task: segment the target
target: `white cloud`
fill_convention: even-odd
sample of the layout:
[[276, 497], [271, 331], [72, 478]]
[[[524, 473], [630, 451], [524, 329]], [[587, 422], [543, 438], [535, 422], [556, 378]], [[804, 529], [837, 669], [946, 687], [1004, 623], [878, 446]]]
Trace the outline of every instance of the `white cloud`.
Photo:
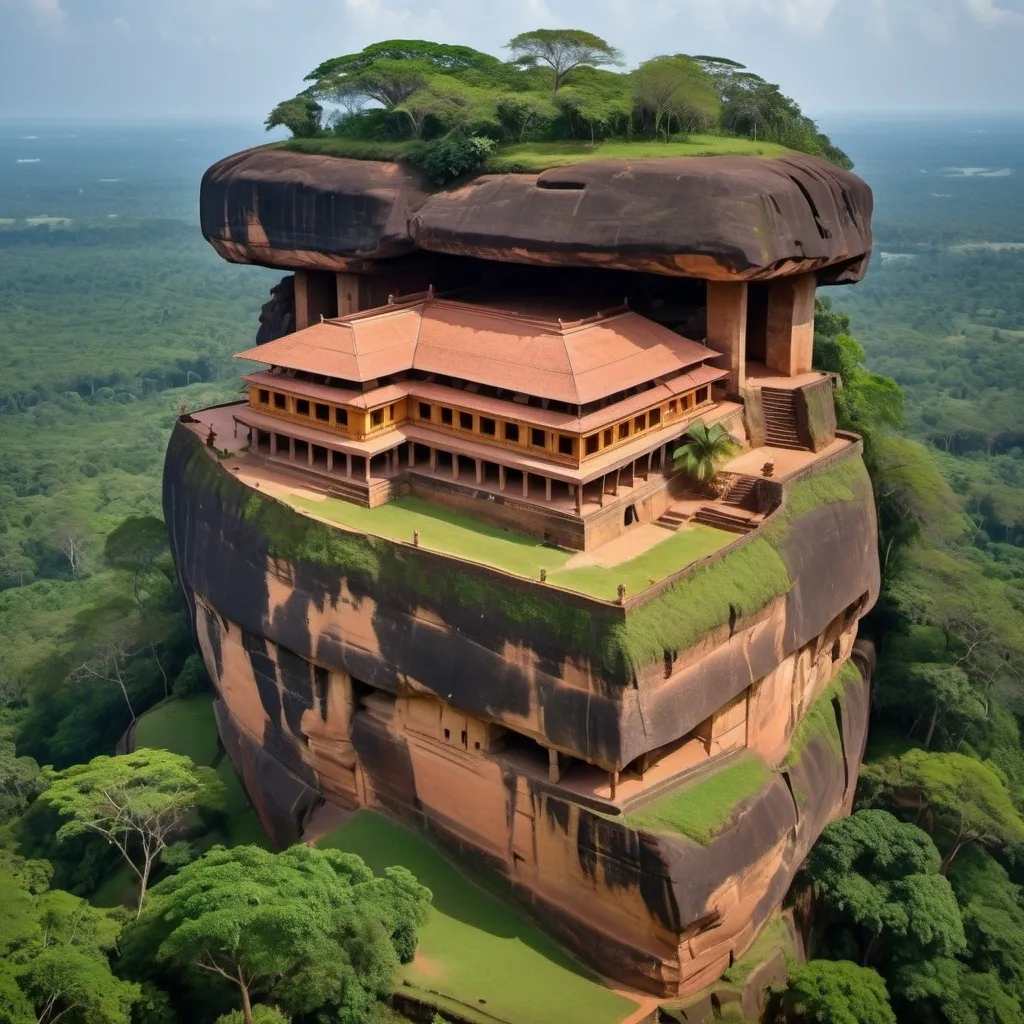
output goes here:
[[61, 6], [60, 0], [27, 0], [27, 6], [37, 18], [49, 26], [58, 27], [64, 24], [67, 18], [67, 13]]
[[994, 0], [966, 0], [966, 4], [969, 11], [978, 20], [988, 24], [1003, 23], [1007, 21], [1015, 21], [1024, 24], [1024, 13], [1001, 6]]

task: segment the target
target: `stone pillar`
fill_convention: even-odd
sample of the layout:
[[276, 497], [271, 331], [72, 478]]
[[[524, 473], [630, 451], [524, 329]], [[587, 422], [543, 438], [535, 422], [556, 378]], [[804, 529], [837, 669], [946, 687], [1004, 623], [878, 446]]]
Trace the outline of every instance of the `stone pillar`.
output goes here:
[[415, 468], [415, 442], [411, 441], [408, 444], [408, 468], [411, 469]]
[[529, 473], [525, 471], [523, 473], [522, 490], [522, 494], [524, 498], [529, 496]]
[[353, 474], [353, 464], [352, 455], [347, 452], [345, 456], [346, 464], [346, 477], [351, 478]]
[[453, 480], [458, 480], [460, 471], [459, 462], [459, 457], [457, 454], [453, 454], [452, 459], [452, 476]]
[[604, 507], [604, 502], [606, 490], [606, 482], [607, 478], [605, 474], [600, 479], [600, 484], [599, 507]]
[[557, 784], [560, 780], [560, 774], [559, 755], [557, 750], [550, 748], [548, 750], [549, 759], [548, 768], [548, 779], [550, 783]]
[[372, 458], [369, 454], [364, 457], [364, 481], [368, 483], [371, 477], [371, 466]]
[[506, 483], [506, 470], [505, 465], [499, 464], [499, 490], [504, 492]]
[[333, 471], [334, 457], [334, 451], [328, 447], [326, 456], [327, 468], [327, 472], [329, 473]]
[[552, 500], [552, 479], [549, 477], [545, 477], [545, 494], [546, 500], [549, 504]]
[[336, 273], [336, 282], [337, 306], [339, 316], [360, 311], [363, 307], [361, 300], [362, 294], [361, 279], [359, 275], [343, 273]]
[[737, 394], [742, 391], [745, 381], [745, 354], [748, 290], [746, 282], [709, 282], [707, 284], [707, 343], [709, 347], [726, 355], [725, 366], [729, 371], [727, 386], [729, 392]]
[[480, 459], [475, 459], [475, 478], [478, 485], [482, 484], [483, 480], [483, 461]]
[[429, 467], [432, 472], [436, 471], [437, 465], [437, 450], [432, 447], [429, 450]]
[[329, 318], [337, 315], [337, 300], [333, 273], [324, 271], [306, 270], [296, 270], [295, 275], [295, 306], [296, 330], [300, 330], [313, 324], [320, 322], [321, 317]]
[[613, 497], [618, 497], [619, 491], [621, 472], [621, 467], [615, 471], [613, 487], [612, 493]]
[[576, 515], [582, 515], [583, 493], [583, 485], [581, 484], [575, 488], [575, 499]]
[[289, 448], [288, 456], [290, 460], [294, 461], [296, 456], [295, 447], [295, 439], [289, 436], [288, 440], [289, 444], [288, 446]]
[[314, 463], [314, 446], [311, 442], [307, 444], [307, 462], [310, 467], [312, 467]]
[[277, 435], [276, 431], [270, 431], [270, 454], [273, 456], [277, 454]]
[[815, 273], [808, 273], [774, 280], [770, 285], [768, 303], [766, 342], [766, 365], [782, 375], [797, 376], [811, 370], [814, 326], [814, 302], [817, 282]]

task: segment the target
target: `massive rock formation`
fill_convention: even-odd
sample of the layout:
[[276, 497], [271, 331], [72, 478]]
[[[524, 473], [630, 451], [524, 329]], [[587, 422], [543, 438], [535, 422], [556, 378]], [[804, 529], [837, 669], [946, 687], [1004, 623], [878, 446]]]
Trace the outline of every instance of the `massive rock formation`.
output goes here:
[[286, 268], [348, 271], [366, 269], [369, 261], [391, 260], [421, 251], [548, 266], [595, 266], [711, 280], [762, 280], [797, 272], [817, 271], [821, 284], [852, 282], [863, 277], [871, 247], [872, 193], [858, 177], [816, 158], [691, 157], [650, 160], [595, 160], [533, 174], [485, 175], [453, 189], [431, 192], [416, 170], [397, 164], [307, 155], [263, 147], [231, 156], [214, 165], [204, 176], [201, 194], [202, 232], [221, 255], [230, 260]]
[[[220, 161], [203, 178], [203, 233], [225, 258], [297, 271], [264, 308], [258, 340], [384, 301], [397, 282], [436, 275], [530, 292], [547, 275], [582, 267], [572, 285], [599, 297], [639, 281], [647, 315], [669, 325], [706, 324], [707, 344], [728, 356], [730, 383], [713, 396], [724, 422], [755, 451], [747, 482], [758, 527], [704, 560], [614, 603], [550, 585], [408, 543], [335, 528], [260, 488], [259, 473], [314, 474], [315, 431], [334, 424], [324, 404], [319, 423], [290, 405], [270, 430], [302, 429], [310, 439], [308, 468], [296, 468], [294, 443], [265, 456], [247, 446], [229, 409], [208, 410], [175, 427], [165, 466], [164, 505], [174, 556], [200, 648], [218, 691], [217, 716], [222, 738], [266, 829], [280, 846], [296, 839], [319, 802], [375, 807], [430, 833], [461, 857], [497, 872], [537, 915], [604, 974], [663, 995], [689, 995], [715, 980], [750, 944], [775, 910], [823, 825], [849, 811], [867, 730], [871, 658], [855, 645], [859, 620], [876, 600], [879, 582], [874, 504], [858, 437], [836, 431], [829, 378], [810, 371], [814, 286], [862, 277], [870, 252], [871, 191], [857, 178], [812, 158], [597, 161], [530, 175], [486, 176], [435, 194], [407, 167], [260, 149]], [[656, 811], [745, 766], [761, 771], [748, 791], [702, 830], [687, 832]], [[489, 499], [456, 473], [448, 486], [464, 512]], [[670, 492], [676, 472], [663, 455], [655, 475], [648, 460], [642, 486]], [[238, 456], [218, 459], [202, 441], [213, 426]], [[353, 500], [354, 488], [309, 475], [304, 483]], [[314, 401], [331, 400], [331, 378], [320, 376]], [[787, 471], [776, 474], [772, 462], [793, 456]]]

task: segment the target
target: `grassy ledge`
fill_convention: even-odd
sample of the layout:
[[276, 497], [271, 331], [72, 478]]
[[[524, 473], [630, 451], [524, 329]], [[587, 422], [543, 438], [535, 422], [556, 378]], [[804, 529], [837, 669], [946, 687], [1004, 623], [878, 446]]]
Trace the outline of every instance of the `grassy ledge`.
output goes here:
[[[686, 141], [608, 141], [595, 144], [579, 141], [532, 142], [499, 145], [480, 173], [537, 173], [546, 169], [592, 160], [607, 159], [644, 160], [662, 158], [737, 155], [756, 157], [779, 157], [793, 155], [794, 151], [776, 143], [758, 142], [745, 138], [714, 135], [693, 135]], [[270, 146], [295, 152], [367, 160], [391, 162], [404, 159], [414, 161], [424, 143], [416, 141], [375, 142], [327, 136], [311, 138], [293, 138]]]
[[681, 834], [704, 846], [708, 845], [719, 831], [728, 823], [739, 804], [758, 793], [772, 777], [772, 772], [760, 757], [750, 752], [745, 752], [718, 771], [693, 783], [683, 785], [639, 810], [624, 816], [629, 828], [658, 833]]

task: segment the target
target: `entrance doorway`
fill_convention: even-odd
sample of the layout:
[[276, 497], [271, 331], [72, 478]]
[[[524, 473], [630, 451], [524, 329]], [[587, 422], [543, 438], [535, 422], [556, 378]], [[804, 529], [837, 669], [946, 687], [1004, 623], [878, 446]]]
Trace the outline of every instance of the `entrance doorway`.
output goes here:
[[746, 361], [767, 364], [767, 345], [770, 284], [765, 282], [753, 282], [748, 285], [748, 297], [745, 354]]
[[624, 514], [624, 526], [628, 527], [639, 521], [639, 517], [636, 508], [635, 504], [631, 504], [626, 507]]

